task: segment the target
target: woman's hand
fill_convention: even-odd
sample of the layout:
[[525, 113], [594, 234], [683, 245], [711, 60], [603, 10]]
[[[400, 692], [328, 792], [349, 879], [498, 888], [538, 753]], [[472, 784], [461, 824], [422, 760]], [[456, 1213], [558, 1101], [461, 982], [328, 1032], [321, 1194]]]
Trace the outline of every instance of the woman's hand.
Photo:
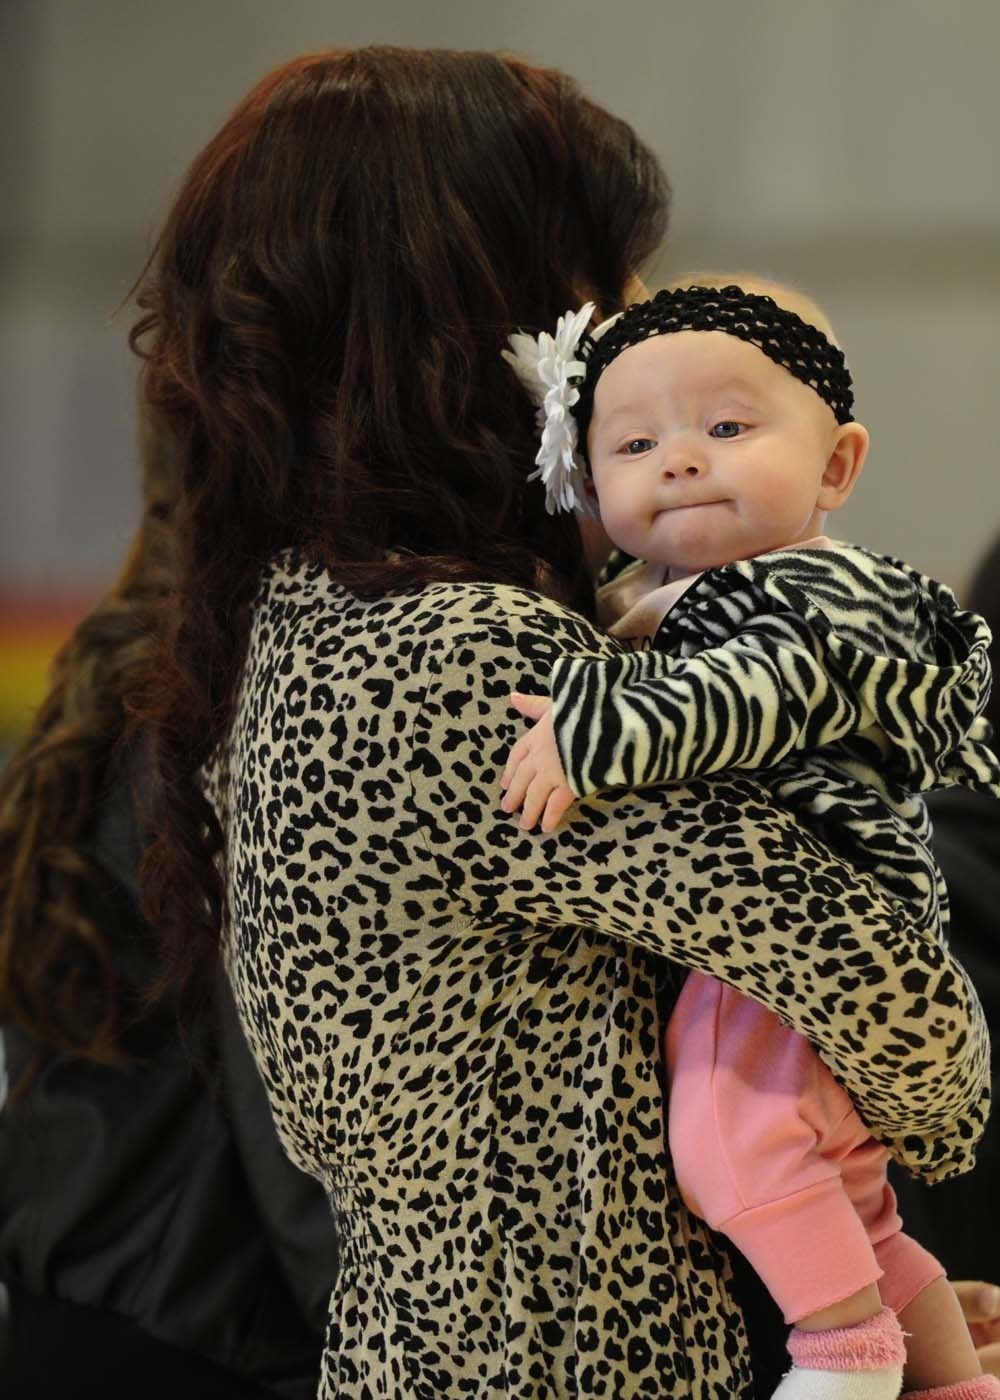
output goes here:
[[976, 1281], [960, 1281], [953, 1284], [977, 1351], [978, 1357], [985, 1373], [1000, 1377], [1000, 1288], [994, 1285]]
[[541, 817], [541, 830], [546, 833], [552, 832], [576, 799], [567, 783], [554, 734], [551, 700], [543, 696], [523, 695], [513, 692], [510, 704], [523, 716], [537, 722], [512, 748], [501, 781], [501, 786], [505, 794], [501, 802], [501, 809], [508, 813], [522, 811], [520, 826], [527, 831], [533, 829]]

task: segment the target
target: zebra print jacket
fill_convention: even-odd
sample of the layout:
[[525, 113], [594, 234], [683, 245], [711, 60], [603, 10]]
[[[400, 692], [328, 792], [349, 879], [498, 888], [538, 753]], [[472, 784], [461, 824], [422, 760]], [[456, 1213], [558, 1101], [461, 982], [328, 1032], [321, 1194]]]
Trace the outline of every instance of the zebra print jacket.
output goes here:
[[980, 714], [989, 693], [988, 628], [979, 616], [962, 610], [949, 589], [898, 560], [838, 542], [831, 548], [785, 549], [708, 571], [697, 578], [664, 618], [647, 650], [625, 652], [612, 660], [570, 656], [556, 661], [551, 677], [556, 740], [569, 784], [578, 797], [609, 787], [681, 781], [730, 769], [753, 769], [779, 800], [820, 832], [825, 841], [901, 899], [915, 925], [943, 935], [947, 922], [944, 885], [929, 849], [930, 827], [921, 793], [955, 784], [1000, 795], [1000, 764], [985, 740], [989, 731]]

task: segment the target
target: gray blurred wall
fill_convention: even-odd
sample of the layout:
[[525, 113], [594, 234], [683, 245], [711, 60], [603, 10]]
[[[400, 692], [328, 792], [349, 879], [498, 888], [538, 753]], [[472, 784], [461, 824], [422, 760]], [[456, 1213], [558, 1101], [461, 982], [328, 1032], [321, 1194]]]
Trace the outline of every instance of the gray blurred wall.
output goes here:
[[269, 67], [310, 47], [371, 42], [508, 49], [573, 72], [591, 94], [630, 120], [663, 156], [676, 192], [672, 237], [651, 281], [696, 266], [747, 268], [798, 281], [826, 304], [846, 348], [857, 386], [859, 415], [872, 429], [873, 451], [857, 497], [831, 531], [900, 554], [957, 586], [1000, 523], [996, 408], [1000, 307], [999, 6], [996, 0], [684, 0], [511, 0], [495, 7], [464, 0], [238, 0], [0, 0], [0, 588], [99, 584], [113, 570], [130, 535], [136, 507], [133, 425], [134, 366], [124, 345], [130, 313], [109, 319], [141, 268], [155, 228], [188, 161], [250, 84]]

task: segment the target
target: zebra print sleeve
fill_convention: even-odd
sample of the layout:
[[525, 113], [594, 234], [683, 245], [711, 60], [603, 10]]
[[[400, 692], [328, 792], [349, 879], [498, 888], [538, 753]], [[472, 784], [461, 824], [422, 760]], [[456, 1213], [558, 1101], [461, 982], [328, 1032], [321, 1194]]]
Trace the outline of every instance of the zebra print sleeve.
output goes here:
[[552, 679], [555, 731], [569, 785], [579, 797], [612, 786], [634, 787], [685, 779], [731, 769], [763, 769], [777, 764], [791, 752], [827, 745], [869, 726], [873, 717], [848, 686], [829, 674], [821, 642], [803, 620], [788, 614], [751, 619], [737, 637], [694, 656], [678, 657], [659, 650], [625, 653], [610, 659], [564, 658], [556, 662]]
[[652, 650], [601, 660], [568, 657], [557, 662], [551, 675], [556, 736], [569, 785], [579, 797], [605, 788], [689, 779], [728, 769], [770, 769], [794, 752], [810, 752], [862, 737], [876, 748], [879, 772], [897, 797], [955, 783], [999, 793], [1000, 766], [984, 741], [979, 716], [989, 689], [988, 632], [982, 619], [961, 610], [949, 590], [900, 562], [847, 544], [831, 549], [783, 550], [703, 574], [663, 621]]

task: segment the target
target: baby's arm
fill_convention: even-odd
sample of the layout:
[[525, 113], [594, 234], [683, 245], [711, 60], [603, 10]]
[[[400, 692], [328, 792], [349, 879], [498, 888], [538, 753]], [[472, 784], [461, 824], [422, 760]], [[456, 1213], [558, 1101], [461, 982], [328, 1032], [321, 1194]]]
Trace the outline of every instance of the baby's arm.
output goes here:
[[762, 769], [775, 765], [792, 752], [819, 748], [868, 726], [873, 719], [849, 685], [830, 669], [820, 641], [803, 620], [789, 613], [750, 618], [736, 637], [687, 658], [659, 651], [625, 652], [609, 659], [563, 658], [554, 667], [552, 703], [538, 697], [514, 697], [514, 707], [537, 723], [512, 749], [503, 777], [505, 811], [523, 810], [521, 826], [530, 830], [541, 817], [543, 831], [552, 831], [575, 798], [607, 788], [683, 780], [729, 769]]
[[693, 656], [677, 657], [658, 650], [626, 653], [609, 659], [563, 658], [553, 667], [553, 727], [568, 785], [579, 797], [605, 788], [676, 781], [732, 769], [759, 770], [774, 766], [788, 755], [828, 745], [868, 727], [874, 721], [849, 681], [830, 668], [828, 652], [806, 622], [790, 613], [764, 615], [745, 621], [738, 635]]
[[961, 611], [949, 591], [902, 565], [847, 545], [834, 550], [783, 551], [703, 576], [655, 638], [654, 649], [608, 657], [563, 657], [553, 666], [551, 727], [561, 765], [545, 764], [578, 797], [612, 787], [684, 781], [730, 770], [766, 770], [790, 756], [861, 736], [874, 744], [868, 759], [898, 788], [915, 793], [956, 782], [1000, 794], [1000, 765], [976, 728], [988, 685], [987, 634], [982, 620]]

